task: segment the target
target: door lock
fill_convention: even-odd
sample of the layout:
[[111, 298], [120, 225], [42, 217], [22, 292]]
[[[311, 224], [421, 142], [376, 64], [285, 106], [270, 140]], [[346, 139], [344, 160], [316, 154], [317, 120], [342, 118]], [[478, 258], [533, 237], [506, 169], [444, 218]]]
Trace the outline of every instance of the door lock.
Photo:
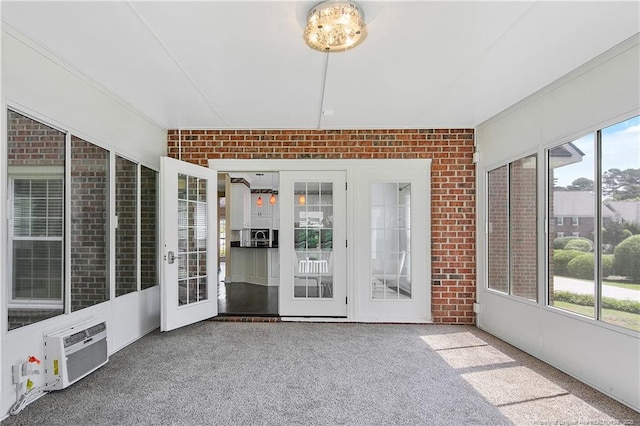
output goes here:
[[173, 251], [169, 251], [167, 254], [167, 261], [169, 264], [173, 264], [175, 261], [175, 255]]

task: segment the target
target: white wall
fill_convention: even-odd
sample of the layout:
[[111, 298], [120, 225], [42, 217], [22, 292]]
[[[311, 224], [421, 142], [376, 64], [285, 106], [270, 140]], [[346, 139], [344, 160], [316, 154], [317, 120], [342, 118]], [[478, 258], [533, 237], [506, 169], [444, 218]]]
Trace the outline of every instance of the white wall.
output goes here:
[[[69, 68], [61, 61], [13, 29], [3, 25], [2, 32], [2, 141], [0, 145], [0, 224], [0, 264], [7, 265], [6, 205], [7, 173], [6, 107], [11, 108], [80, 137], [159, 171], [160, 156], [166, 155], [166, 130], [151, 122], [120, 100], [76, 71]], [[109, 353], [113, 353], [159, 326], [160, 312], [159, 286], [126, 295], [80, 311], [60, 316], [7, 332], [7, 312], [6, 303], [8, 279], [4, 266], [0, 274], [0, 304], [2, 311], [0, 322], [3, 335], [0, 341], [0, 418], [5, 417], [15, 400], [15, 389], [11, 382], [11, 365], [25, 360], [30, 354], [43, 359], [43, 334], [63, 328], [90, 317], [107, 320]]]
[[[539, 188], [544, 188], [544, 149], [569, 141], [576, 137], [640, 114], [640, 35], [636, 35], [540, 91], [479, 126], [476, 135], [480, 160], [478, 164], [478, 299], [482, 309], [478, 317], [478, 326], [594, 387], [636, 410], [640, 410], [640, 334], [550, 308], [541, 303], [534, 303], [486, 290], [486, 241], [484, 232], [486, 220], [486, 174], [490, 169], [531, 153], [538, 153]], [[543, 260], [546, 236], [544, 232], [545, 203], [543, 190], [539, 190], [538, 209], [539, 244], [538, 257]], [[545, 261], [539, 261], [539, 300], [545, 300]]]

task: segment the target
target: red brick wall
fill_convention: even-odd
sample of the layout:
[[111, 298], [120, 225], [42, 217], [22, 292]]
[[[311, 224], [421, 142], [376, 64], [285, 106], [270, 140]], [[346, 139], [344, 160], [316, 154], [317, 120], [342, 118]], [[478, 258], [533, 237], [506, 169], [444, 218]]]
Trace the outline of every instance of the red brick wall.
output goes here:
[[140, 247], [141, 251], [140, 255], [141, 263], [141, 289], [145, 289], [154, 286], [158, 284], [158, 207], [158, 190], [157, 185], [158, 173], [141, 165], [140, 181], [141, 191], [140, 197], [141, 209], [141, 221], [140, 225], [141, 231], [140, 235], [141, 241]]
[[64, 166], [65, 150], [65, 133], [56, 130], [27, 117], [21, 115], [8, 109], [7, 116], [7, 127], [8, 161], [8, 166]]
[[115, 186], [116, 198], [116, 214], [118, 218], [116, 232], [116, 297], [132, 292], [137, 291], [137, 245], [136, 236], [137, 232], [136, 215], [137, 183], [137, 164], [116, 155], [116, 182]]
[[511, 274], [512, 294], [532, 300], [537, 301], [537, 180], [536, 157], [532, 156], [511, 163], [510, 184], [510, 213], [511, 217], [510, 236]]
[[490, 171], [488, 175], [488, 213], [489, 225], [488, 248], [488, 288], [537, 301], [537, 189], [536, 156], [531, 156]]
[[488, 288], [507, 293], [509, 289], [509, 179], [508, 166], [502, 166], [489, 172], [488, 177], [488, 219], [489, 223], [488, 246], [488, 250], [490, 254], [488, 257]]
[[[472, 129], [431, 129], [399, 130], [388, 129], [384, 130], [180, 130], [180, 159], [207, 167], [207, 159], [402, 159], [417, 158], [432, 159], [431, 179], [432, 221], [431, 229], [432, 311], [435, 322], [470, 324], [476, 320], [472, 308], [476, 292], [475, 239], [476, 208], [475, 167], [472, 161], [474, 133]], [[178, 130], [168, 130], [168, 155], [178, 159]]]
[[108, 224], [109, 152], [77, 137], [72, 135], [71, 145], [71, 310], [75, 311], [109, 300], [108, 249]]

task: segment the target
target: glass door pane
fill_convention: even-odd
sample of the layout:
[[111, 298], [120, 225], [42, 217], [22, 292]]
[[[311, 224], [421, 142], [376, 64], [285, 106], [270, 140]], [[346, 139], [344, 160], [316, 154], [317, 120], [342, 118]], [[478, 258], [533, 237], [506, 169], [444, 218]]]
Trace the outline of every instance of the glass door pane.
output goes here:
[[370, 188], [370, 203], [371, 225], [370, 233], [371, 243], [371, 255], [370, 259], [371, 271], [371, 293], [373, 299], [411, 299], [412, 290], [411, 285], [411, 220], [411, 184], [407, 182], [373, 182]]
[[202, 301], [208, 299], [207, 286], [207, 191], [207, 180], [180, 173], [178, 179], [178, 305], [185, 305]]
[[294, 298], [333, 298], [333, 219], [334, 215], [333, 206], [333, 182], [294, 182], [293, 186], [294, 198], [294, 250], [295, 254], [294, 265]]

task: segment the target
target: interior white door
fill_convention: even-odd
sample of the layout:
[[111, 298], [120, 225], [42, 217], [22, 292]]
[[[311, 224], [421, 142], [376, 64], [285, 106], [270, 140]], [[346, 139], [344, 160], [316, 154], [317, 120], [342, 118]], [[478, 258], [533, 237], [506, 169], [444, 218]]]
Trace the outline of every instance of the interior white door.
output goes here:
[[217, 315], [217, 171], [167, 157], [163, 157], [161, 161], [160, 220], [162, 255], [161, 298], [161, 331], [168, 331], [206, 319]]
[[279, 311], [281, 316], [312, 316], [343, 317], [347, 316], [346, 229], [346, 192], [345, 185], [346, 173], [342, 171], [316, 171], [312, 173], [297, 171], [281, 171], [279, 188], [280, 211], [279, 251], [281, 260], [279, 300]]

